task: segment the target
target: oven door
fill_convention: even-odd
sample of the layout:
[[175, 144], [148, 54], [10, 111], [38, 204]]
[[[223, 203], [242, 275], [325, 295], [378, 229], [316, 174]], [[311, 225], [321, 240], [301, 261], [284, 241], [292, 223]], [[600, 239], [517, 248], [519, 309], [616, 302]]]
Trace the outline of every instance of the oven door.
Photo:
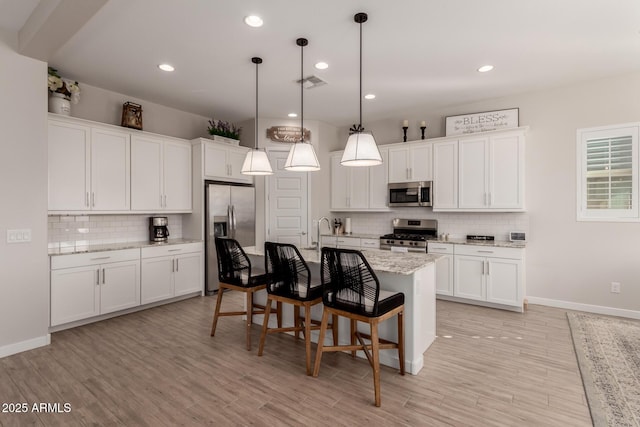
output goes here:
[[415, 185], [411, 183], [392, 183], [388, 184], [389, 200], [389, 206], [420, 206], [420, 189], [416, 182]]

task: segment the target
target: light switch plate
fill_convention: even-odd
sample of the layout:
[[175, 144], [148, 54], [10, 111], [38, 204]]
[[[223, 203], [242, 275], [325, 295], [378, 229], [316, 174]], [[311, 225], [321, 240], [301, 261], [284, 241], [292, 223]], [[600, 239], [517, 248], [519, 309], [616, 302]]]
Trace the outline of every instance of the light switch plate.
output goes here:
[[31, 241], [31, 229], [12, 229], [7, 231], [7, 243], [11, 244], [16, 243], [23, 243]]

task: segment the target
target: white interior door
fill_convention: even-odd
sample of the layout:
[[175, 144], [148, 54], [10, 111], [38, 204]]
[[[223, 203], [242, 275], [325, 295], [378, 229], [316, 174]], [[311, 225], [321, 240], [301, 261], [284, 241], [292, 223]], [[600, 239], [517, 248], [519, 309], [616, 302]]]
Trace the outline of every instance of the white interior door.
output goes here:
[[266, 183], [268, 199], [267, 204], [269, 219], [267, 226], [267, 240], [282, 243], [289, 243], [301, 247], [308, 246], [308, 196], [307, 192], [308, 178], [308, 172], [290, 172], [283, 169], [289, 151], [272, 151], [268, 154], [275, 173], [268, 177]]

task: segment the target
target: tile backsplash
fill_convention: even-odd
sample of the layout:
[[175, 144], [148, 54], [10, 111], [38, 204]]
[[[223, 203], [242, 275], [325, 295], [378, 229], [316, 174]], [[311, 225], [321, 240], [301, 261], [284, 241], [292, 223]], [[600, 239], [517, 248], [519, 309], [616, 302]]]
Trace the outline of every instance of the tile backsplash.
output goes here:
[[[149, 240], [149, 215], [107, 215], [73, 216], [58, 216], [54, 215], [48, 217], [48, 238], [49, 248], [103, 244], [144, 241]], [[182, 238], [182, 215], [165, 215], [168, 219], [168, 226], [171, 238]]]
[[396, 218], [419, 219], [436, 219], [438, 223], [438, 233], [449, 233], [451, 238], [465, 238], [467, 234], [493, 235], [498, 240], [508, 240], [508, 231], [523, 231], [527, 233], [527, 239], [529, 239], [529, 215], [525, 213], [498, 213], [434, 212], [420, 208], [402, 208], [386, 213], [334, 212], [331, 219], [338, 217], [343, 219], [347, 217], [351, 217], [352, 233], [359, 234], [384, 234], [392, 232], [392, 220]]

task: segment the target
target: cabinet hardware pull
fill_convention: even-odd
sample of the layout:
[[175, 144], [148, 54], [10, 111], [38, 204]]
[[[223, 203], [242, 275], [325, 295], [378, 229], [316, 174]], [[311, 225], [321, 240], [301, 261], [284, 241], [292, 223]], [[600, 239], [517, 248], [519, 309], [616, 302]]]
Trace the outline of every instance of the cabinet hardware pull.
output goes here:
[[93, 191], [91, 194], [91, 206], [94, 207], [95, 207], [95, 194]]
[[489, 263], [487, 260], [487, 275], [490, 275]]
[[488, 195], [489, 202], [489, 206], [492, 206], [493, 204], [492, 194], [493, 193], [489, 192], [489, 197]]
[[176, 272], [179, 272], [179, 259], [176, 259]]
[[175, 259], [172, 259], [172, 273], [175, 272]]
[[485, 275], [485, 263], [486, 262], [482, 261], [482, 275]]
[[431, 249], [438, 250], [445, 250], [448, 248], [438, 247], [434, 247]]
[[96, 284], [99, 285], [100, 283], [100, 269], [98, 268], [96, 272], [97, 272], [97, 279]]
[[162, 194], [160, 194], [159, 197], [159, 202], [161, 208], [162, 206]]
[[479, 250], [476, 252], [481, 253], [494, 253], [494, 251], [486, 250]]
[[89, 207], [89, 192], [86, 192], [85, 195], [85, 206]]
[[169, 249], [168, 252], [173, 252], [180, 251], [183, 249], [179, 248], [177, 249]]
[[100, 260], [112, 258], [109, 256], [104, 256], [106, 257], [102, 257], [92, 258], [90, 259], [91, 261]]
[[105, 272], [106, 274], [104, 267], [102, 270], [102, 280], [103, 286], [106, 282], [106, 276]]

